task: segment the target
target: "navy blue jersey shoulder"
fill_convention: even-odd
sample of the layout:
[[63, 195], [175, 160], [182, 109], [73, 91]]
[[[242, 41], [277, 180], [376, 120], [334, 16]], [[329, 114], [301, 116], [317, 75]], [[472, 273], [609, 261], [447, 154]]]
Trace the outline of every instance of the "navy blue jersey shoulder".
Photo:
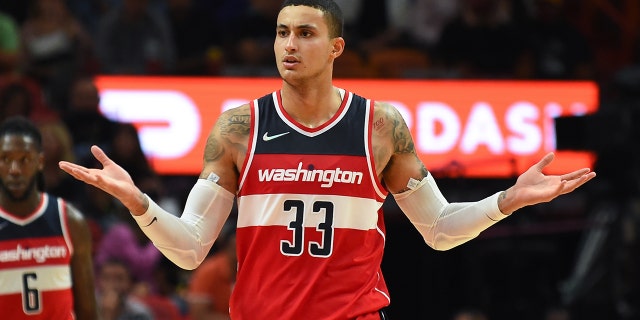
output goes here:
[[0, 241], [7, 240], [17, 240], [26, 238], [43, 237], [48, 237], [59, 236], [63, 234], [57, 202], [57, 198], [49, 195], [46, 205], [44, 213], [36, 219], [26, 225], [22, 226], [13, 223], [13, 222], [0, 217], [0, 225], [4, 226], [0, 234]]
[[316, 135], [305, 132], [300, 132], [284, 121], [277, 112], [273, 96], [269, 94], [258, 99], [259, 116], [257, 129], [257, 139], [254, 153], [261, 154], [308, 154], [331, 155], [342, 155], [365, 156], [365, 144], [364, 129], [367, 124], [367, 106], [366, 99], [354, 94], [345, 116], [337, 123], [326, 131]]

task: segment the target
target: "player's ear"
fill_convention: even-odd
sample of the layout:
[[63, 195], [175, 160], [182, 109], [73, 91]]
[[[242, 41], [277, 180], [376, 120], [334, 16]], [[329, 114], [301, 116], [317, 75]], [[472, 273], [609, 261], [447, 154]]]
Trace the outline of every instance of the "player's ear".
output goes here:
[[332, 38], [331, 54], [334, 58], [334, 59], [340, 56], [344, 50], [345, 46], [345, 42], [343, 38], [341, 37], [337, 37], [333, 39]]
[[39, 152], [38, 155], [37, 159], [38, 163], [38, 170], [41, 171], [44, 169], [45, 163], [45, 157], [44, 152]]

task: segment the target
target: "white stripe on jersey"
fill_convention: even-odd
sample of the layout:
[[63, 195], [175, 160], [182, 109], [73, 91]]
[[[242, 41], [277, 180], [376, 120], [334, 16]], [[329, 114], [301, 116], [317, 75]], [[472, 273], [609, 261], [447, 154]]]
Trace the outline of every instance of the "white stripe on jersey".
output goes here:
[[252, 120], [255, 125], [252, 129], [253, 133], [251, 145], [251, 149], [248, 153], [248, 158], [246, 163], [246, 167], [241, 168], [241, 177], [238, 186], [238, 190], [241, 190], [244, 184], [250, 167], [252, 163], [256, 145], [257, 143], [257, 137], [258, 127], [257, 123], [259, 118], [259, 114], [258, 99], [254, 99], [251, 104], [251, 108], [253, 109]]
[[[295, 219], [295, 208], [288, 212], [284, 212], [284, 200], [301, 200], [304, 204], [305, 217], [304, 222], [304, 227], [317, 227], [320, 223], [325, 222], [325, 210], [315, 213], [313, 211], [313, 202], [324, 201], [333, 203], [333, 227], [338, 228], [344, 228], [360, 230], [368, 230], [377, 229], [378, 217], [378, 211], [382, 203], [371, 199], [332, 195], [286, 194], [263, 194], [243, 196], [238, 199], [239, 206], [243, 206], [239, 212], [237, 227], [268, 226], [289, 226], [289, 223]], [[268, 204], [275, 207], [265, 207]]]
[[[33, 267], [2, 270], [2, 274], [0, 277], [0, 295], [23, 293], [25, 284], [30, 289], [36, 289], [40, 291], [48, 291], [65, 289], [70, 288], [72, 284], [71, 273], [69, 267], [65, 265], [54, 265], [50, 266], [39, 266]], [[24, 274], [30, 274], [35, 273], [37, 278], [27, 277], [27, 284], [23, 283]]]
[[386, 195], [378, 186], [379, 181], [374, 166], [374, 158], [370, 149], [369, 139], [371, 133], [369, 132], [370, 126], [368, 119], [370, 118], [370, 114], [373, 110], [373, 106], [371, 104], [371, 100], [367, 98], [366, 103], [367, 106], [366, 111], [366, 120], [364, 128], [364, 139], [365, 153], [367, 157], [367, 163], [369, 170], [370, 175], [374, 190], [375, 190], [379, 197], [385, 199]]
[[69, 254], [73, 256], [73, 249], [74, 251], [73, 243], [71, 239], [70, 232], [67, 227], [67, 222], [66, 217], [68, 214], [65, 207], [64, 208], [65, 202], [60, 198], [59, 197], [57, 202], [58, 206], [58, 210], [61, 226], [62, 232], [66, 243], [69, 250]]

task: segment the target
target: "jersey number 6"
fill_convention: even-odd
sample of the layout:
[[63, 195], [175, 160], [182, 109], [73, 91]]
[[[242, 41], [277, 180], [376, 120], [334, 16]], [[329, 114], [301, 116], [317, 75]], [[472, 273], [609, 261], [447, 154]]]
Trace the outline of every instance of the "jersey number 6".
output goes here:
[[32, 314], [40, 312], [40, 294], [38, 290], [33, 288], [29, 286], [29, 279], [37, 280], [37, 276], [36, 273], [30, 272], [28, 273], [24, 273], [22, 277], [23, 287], [23, 310], [28, 314]]

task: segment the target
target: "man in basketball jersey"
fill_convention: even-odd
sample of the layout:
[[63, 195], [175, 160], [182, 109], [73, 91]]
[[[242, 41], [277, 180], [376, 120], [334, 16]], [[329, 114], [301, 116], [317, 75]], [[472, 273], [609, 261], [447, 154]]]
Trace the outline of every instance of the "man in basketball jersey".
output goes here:
[[89, 229], [81, 213], [61, 199], [40, 191], [43, 161], [42, 138], [36, 126], [24, 117], [13, 117], [0, 124], [0, 318], [16, 320], [25, 319], [61, 320], [82, 319], [97, 319], [91, 252], [91, 239]]
[[74, 177], [112, 194], [128, 208], [142, 229], [162, 252], [176, 264], [187, 269], [195, 269], [206, 256], [229, 214], [236, 197], [238, 208], [236, 239], [238, 262], [237, 280], [230, 302], [230, 318], [238, 320], [269, 319], [289, 320], [358, 319], [386, 319], [381, 310], [390, 304], [390, 297], [380, 267], [385, 243], [385, 229], [380, 207], [390, 192], [429, 246], [439, 250], [446, 250], [474, 238], [482, 231], [522, 207], [548, 201], [576, 189], [596, 176], [588, 167], [555, 177], [541, 172], [555, 157], [550, 153], [520, 176], [512, 187], [476, 202], [448, 203], [439, 190], [433, 178], [416, 154], [410, 131], [397, 110], [391, 104], [369, 100], [332, 84], [333, 62], [344, 50], [345, 42], [342, 36], [342, 12], [332, 0], [285, 0], [277, 19], [274, 48], [277, 67], [283, 80], [281, 88], [249, 103], [223, 113], [210, 132], [204, 152], [204, 164], [199, 178], [190, 192], [183, 213], [177, 217], [161, 208], [135, 186], [127, 173], [95, 145], [90, 149], [104, 168], [88, 168], [62, 161], [59, 166]]

